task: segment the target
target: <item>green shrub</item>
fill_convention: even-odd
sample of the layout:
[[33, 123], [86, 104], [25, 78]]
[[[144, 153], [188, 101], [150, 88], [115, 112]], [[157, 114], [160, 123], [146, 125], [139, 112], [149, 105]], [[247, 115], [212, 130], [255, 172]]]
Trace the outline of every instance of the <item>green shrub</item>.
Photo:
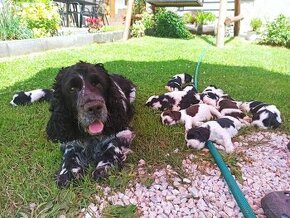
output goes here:
[[172, 12], [164, 10], [165, 9], [159, 9], [155, 15], [154, 16], [155, 25], [151, 34], [158, 37], [180, 38], [188, 39], [188, 38], [192, 37], [192, 35], [186, 27], [182, 20], [179, 16]]
[[263, 37], [262, 43], [265, 44], [277, 46], [284, 46], [290, 48], [290, 19], [283, 15], [279, 15], [274, 21], [267, 24], [266, 31]]
[[41, 3], [23, 3], [22, 5], [22, 9], [20, 13], [21, 18], [23, 22], [27, 24], [28, 28], [32, 30], [34, 34], [34, 37], [43, 37], [56, 35], [59, 28], [60, 18], [57, 7], [52, 5], [52, 3], [47, 4]]
[[20, 19], [20, 17], [15, 13], [15, 9], [13, 5], [8, 3], [4, 3], [3, 7], [0, 7], [0, 40], [10, 40], [21, 39], [32, 38], [32, 33], [25, 25], [21, 24]]
[[153, 15], [151, 14], [149, 14], [146, 12], [143, 13], [142, 21], [143, 25], [144, 25], [145, 29], [152, 29], [154, 27], [155, 23], [153, 17]]
[[134, 37], [143, 37], [145, 33], [144, 34], [145, 29], [144, 24], [143, 25], [142, 21], [138, 20], [139, 21], [134, 21], [136, 22], [132, 25], [131, 30], [131, 36]]
[[261, 19], [257, 18], [253, 18], [250, 23], [251, 28], [252, 26], [253, 31], [259, 31], [260, 27], [261, 29], [262, 23]]
[[185, 13], [184, 15], [183, 13], [182, 19], [184, 23], [193, 24], [195, 21], [195, 17], [190, 13]]
[[211, 22], [215, 21], [216, 17], [212, 12], [197, 12], [195, 19], [197, 24], [202, 25], [207, 24]]

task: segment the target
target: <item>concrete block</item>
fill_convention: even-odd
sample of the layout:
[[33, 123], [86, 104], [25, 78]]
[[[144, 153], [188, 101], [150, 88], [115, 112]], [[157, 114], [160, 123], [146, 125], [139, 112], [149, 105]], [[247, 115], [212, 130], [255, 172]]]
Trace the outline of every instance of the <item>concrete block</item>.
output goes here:
[[79, 34], [77, 35], [76, 36], [76, 40], [75, 44], [76, 46], [80, 46], [92, 43], [94, 42], [93, 34]]
[[41, 41], [38, 39], [27, 39], [23, 40], [12, 40], [7, 44], [9, 52], [9, 55], [12, 56], [23, 55], [31, 53], [44, 51], [43, 45]]
[[69, 47], [74, 46], [74, 45], [77, 41], [77, 37], [74, 35], [72, 36], [60, 36], [56, 37], [44, 38], [43, 39], [45, 46], [45, 50], [56, 49]]
[[81, 46], [95, 42], [98, 43], [112, 42], [113, 41], [121, 40], [123, 35], [123, 31], [116, 31], [114, 32], [101, 32], [92, 34], [92, 33], [63, 36], [52, 37], [33, 39], [19, 40], [15, 40], [0, 42], [0, 58], [4, 57], [29, 54], [29, 53], [40, 52], [49, 50], [54, 49], [64, 48], [76, 46]]
[[9, 55], [9, 50], [7, 44], [7, 42], [5, 41], [1, 42], [0, 43], [0, 58], [4, 57], [8, 57]]
[[110, 42], [120, 40], [122, 39], [123, 31], [117, 31], [113, 32], [105, 32], [95, 33], [94, 36], [94, 42], [101, 43]]

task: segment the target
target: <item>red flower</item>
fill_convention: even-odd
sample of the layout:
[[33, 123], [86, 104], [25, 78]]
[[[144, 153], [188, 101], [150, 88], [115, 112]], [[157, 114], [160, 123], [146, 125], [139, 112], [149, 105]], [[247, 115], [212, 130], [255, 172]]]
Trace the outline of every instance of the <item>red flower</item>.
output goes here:
[[93, 23], [97, 23], [97, 19], [95, 17], [91, 19], [92, 24]]

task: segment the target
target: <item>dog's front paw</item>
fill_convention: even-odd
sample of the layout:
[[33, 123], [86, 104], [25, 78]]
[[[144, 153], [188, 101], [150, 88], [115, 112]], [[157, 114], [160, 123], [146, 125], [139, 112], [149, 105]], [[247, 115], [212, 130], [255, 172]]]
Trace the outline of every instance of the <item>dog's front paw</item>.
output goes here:
[[69, 169], [65, 168], [62, 168], [61, 171], [57, 174], [56, 179], [57, 185], [62, 188], [68, 186], [69, 182], [74, 179], [79, 179], [83, 177], [84, 171], [81, 167], [77, 167]]
[[105, 167], [100, 167], [102, 168], [97, 168], [93, 171], [92, 176], [95, 181], [98, 181], [106, 177], [107, 175], [107, 171]]
[[69, 182], [71, 179], [69, 175], [68, 171], [67, 171], [63, 173], [62, 174], [63, 169], [61, 172], [57, 174], [56, 178], [56, 182], [59, 187], [62, 188], [66, 187], [69, 183]]
[[134, 132], [128, 129], [126, 130], [124, 130], [117, 133], [116, 136], [119, 140], [123, 140], [130, 144], [131, 144], [131, 143], [135, 136]]

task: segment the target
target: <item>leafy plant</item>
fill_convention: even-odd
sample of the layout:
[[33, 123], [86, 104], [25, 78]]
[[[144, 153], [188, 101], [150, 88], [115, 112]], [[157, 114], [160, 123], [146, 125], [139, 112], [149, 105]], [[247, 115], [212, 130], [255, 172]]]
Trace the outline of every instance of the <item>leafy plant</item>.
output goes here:
[[215, 21], [216, 17], [212, 12], [197, 12], [195, 19], [197, 24], [202, 25], [207, 24], [211, 22]]
[[144, 12], [142, 17], [142, 21], [145, 28], [146, 29], [150, 29], [154, 27], [155, 23], [153, 19], [153, 15], [151, 14], [146, 13], [148, 12]]
[[260, 27], [261, 29], [262, 23], [262, 22], [260, 18], [253, 18], [250, 23], [251, 28], [252, 26], [253, 31], [259, 31]]
[[184, 15], [183, 13], [182, 19], [184, 23], [186, 23], [193, 24], [195, 21], [195, 17], [190, 13], [185, 13]]
[[20, 22], [20, 17], [15, 13], [15, 9], [13, 5], [12, 4], [7, 2], [3, 4], [3, 7], [0, 7], [0, 40], [6, 40], [21, 39], [32, 38], [32, 33], [25, 25]]
[[270, 45], [279, 46], [284, 46], [288, 48], [290, 47], [290, 19], [283, 15], [279, 15], [273, 22], [267, 24], [267, 28], [265, 34], [263, 35], [263, 39], [261, 43]]
[[181, 18], [176, 14], [172, 12], [164, 10], [165, 9], [159, 9], [157, 13], [154, 16], [155, 25], [153, 29], [155, 30], [151, 33], [155, 36], [160, 37], [178, 38], [182, 38], [187, 39], [192, 37], [192, 35], [186, 27]]
[[59, 28], [60, 18], [57, 7], [56, 7], [51, 3], [47, 4], [41, 3], [23, 3], [22, 5], [21, 3], [22, 9], [20, 15], [23, 22], [27, 24], [28, 28], [32, 30], [33, 32], [35, 37], [40, 37], [51, 36], [56, 35]]
[[131, 30], [131, 36], [136, 37], [142, 37], [146, 34], [144, 33], [145, 29], [144, 24], [143, 25], [142, 21], [138, 20], [132, 25]]

